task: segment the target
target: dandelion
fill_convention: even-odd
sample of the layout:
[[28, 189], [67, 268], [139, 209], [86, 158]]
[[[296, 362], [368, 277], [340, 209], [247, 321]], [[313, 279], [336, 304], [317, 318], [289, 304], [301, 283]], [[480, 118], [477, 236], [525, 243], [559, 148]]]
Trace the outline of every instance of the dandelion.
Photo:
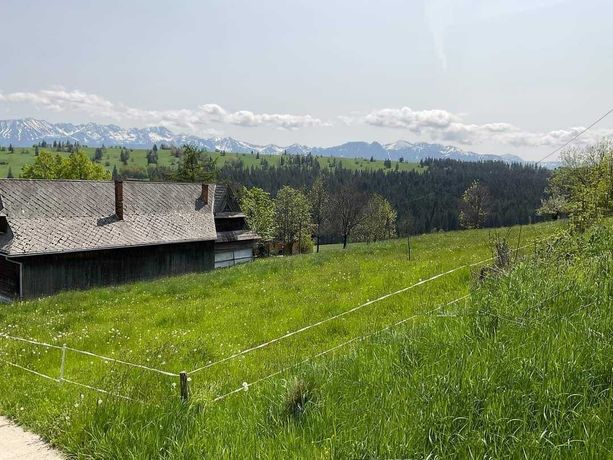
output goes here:
[[103, 403], [102, 399], [98, 399], [97, 404], [100, 405]]

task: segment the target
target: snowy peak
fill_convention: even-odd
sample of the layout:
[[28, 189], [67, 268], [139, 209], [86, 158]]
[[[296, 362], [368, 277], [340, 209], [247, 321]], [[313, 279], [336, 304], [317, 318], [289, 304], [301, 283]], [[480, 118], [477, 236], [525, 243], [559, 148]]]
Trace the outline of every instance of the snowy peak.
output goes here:
[[106, 125], [93, 123], [78, 124], [64, 123], [52, 123], [31, 118], [12, 120], [0, 120], [0, 145], [29, 146], [44, 141], [70, 141], [93, 147], [103, 145], [119, 145], [131, 148], [150, 148], [154, 144], [162, 144], [181, 145], [189, 143], [210, 151], [223, 151], [239, 153], [259, 152], [265, 154], [280, 154], [286, 151], [291, 154], [309, 154], [328, 156], [372, 158], [382, 160], [388, 159], [397, 160], [401, 158], [408, 162], [415, 162], [429, 158], [438, 159], [452, 159], [464, 161], [499, 160], [510, 162], [522, 162], [522, 158], [512, 155], [491, 155], [465, 151], [456, 147], [437, 144], [413, 143], [403, 140], [387, 144], [354, 141], [331, 147], [311, 147], [299, 144], [292, 144], [288, 146], [280, 146], [275, 144], [259, 145], [242, 141], [229, 137], [200, 138], [192, 135], [176, 134], [164, 127], [131, 128], [126, 129], [110, 124]]

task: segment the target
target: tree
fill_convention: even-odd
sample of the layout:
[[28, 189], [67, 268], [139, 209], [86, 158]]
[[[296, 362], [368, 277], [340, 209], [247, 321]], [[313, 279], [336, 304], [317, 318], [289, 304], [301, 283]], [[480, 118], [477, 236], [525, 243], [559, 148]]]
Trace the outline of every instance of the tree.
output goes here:
[[101, 148], [96, 148], [95, 150], [94, 157], [94, 161], [101, 161], [103, 158], [103, 149]]
[[332, 225], [340, 235], [343, 243], [343, 250], [347, 247], [349, 237], [355, 228], [361, 223], [364, 218], [364, 211], [366, 199], [365, 195], [352, 186], [343, 185], [330, 201], [330, 212]]
[[[310, 234], [312, 229], [311, 225], [310, 205], [306, 196], [300, 191], [288, 186], [283, 186], [280, 190], [275, 200], [275, 235], [277, 239], [283, 243], [286, 249], [286, 255], [291, 255], [294, 242], [301, 242], [303, 234]], [[299, 253], [302, 250], [299, 243]]]
[[23, 178], [36, 179], [70, 179], [93, 180], [107, 180], [111, 178], [111, 174], [101, 165], [95, 163], [88, 158], [84, 152], [75, 152], [71, 154], [66, 158], [59, 154], [53, 154], [42, 150], [32, 163], [24, 166], [22, 172]]
[[364, 239], [368, 242], [381, 240], [387, 238], [389, 239], [396, 235], [396, 225], [397, 213], [388, 200], [378, 194], [374, 194], [370, 199], [367, 204], [364, 211], [364, 218], [356, 228], [356, 232], [360, 239]]
[[320, 248], [320, 240], [322, 231], [322, 227], [328, 215], [328, 206], [329, 196], [324, 184], [324, 181], [320, 175], [314, 182], [308, 196], [311, 208], [312, 219], [315, 227], [316, 241], [316, 250], [319, 254]]
[[87, 157], [84, 152], [77, 151], [70, 154], [67, 159], [63, 159], [60, 177], [58, 179], [102, 180], [106, 180], [111, 179], [111, 173], [105, 169], [102, 165], [96, 164]]
[[56, 179], [60, 178], [63, 164], [63, 159], [60, 155], [51, 153], [44, 150], [42, 150], [36, 158], [33, 163], [24, 165], [22, 169], [22, 177], [29, 179]]
[[553, 220], [557, 220], [561, 215], [566, 213], [568, 209], [568, 201], [560, 191], [555, 188], [549, 188], [547, 191], [548, 196], [541, 200], [541, 206], [536, 212], [537, 214], [542, 216], [546, 215], [551, 217]]
[[249, 188], [243, 187], [239, 193], [239, 200], [241, 209], [245, 215], [247, 223], [250, 229], [259, 235], [261, 239], [261, 243], [267, 243], [271, 241], [274, 235], [275, 229], [274, 225], [275, 221], [275, 204], [269, 193], [257, 187]]
[[128, 149], [124, 148], [122, 148], [120, 154], [120, 161], [126, 166], [130, 157], [130, 153]]
[[12, 145], [13, 144], [9, 144], [8, 151], [10, 153], [14, 153], [14, 149]]
[[560, 214], [569, 214], [574, 229], [581, 231], [586, 229], [596, 220], [610, 214], [613, 210], [613, 140], [604, 140], [594, 145], [584, 148], [572, 148], [562, 152], [562, 167], [555, 170], [549, 181], [546, 197], [538, 211], [542, 214], [549, 214], [555, 217]]
[[158, 158], [157, 147], [156, 149], [148, 151], [147, 156], [147, 161], [148, 165], [151, 164], [157, 164], [158, 162]]
[[210, 156], [204, 157], [202, 150], [193, 145], [184, 145], [183, 150], [182, 157], [177, 169], [176, 180], [187, 182], [214, 182], [216, 178], [216, 172], [215, 161]]
[[460, 222], [463, 228], [470, 229], [480, 228], [483, 224], [489, 212], [490, 202], [490, 198], [488, 188], [480, 184], [476, 179], [466, 190], [463, 194], [462, 198], [461, 209], [459, 216]]

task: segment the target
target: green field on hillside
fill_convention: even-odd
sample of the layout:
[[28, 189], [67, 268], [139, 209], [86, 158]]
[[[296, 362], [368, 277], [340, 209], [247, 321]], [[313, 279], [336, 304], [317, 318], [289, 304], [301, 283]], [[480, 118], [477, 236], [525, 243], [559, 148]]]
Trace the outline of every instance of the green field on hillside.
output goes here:
[[[172, 372], [191, 370], [364, 304], [357, 310], [240, 357], [191, 375], [191, 403], [179, 403], [178, 379], [68, 351], [64, 378], [136, 399], [131, 402], [66, 383], [59, 384], [0, 362], [0, 409], [74, 456], [101, 458], [229, 458], [420, 458], [429, 456], [530, 457], [571, 456], [601, 458], [610, 451], [612, 343], [611, 226], [579, 242], [561, 240], [555, 245], [551, 236], [562, 232], [564, 224], [548, 223], [503, 232], [522, 255], [507, 274], [476, 281], [480, 265], [465, 267], [491, 257], [489, 230], [429, 234], [412, 239], [413, 259], [408, 261], [405, 240], [351, 245], [346, 252], [332, 248], [319, 254], [258, 260], [251, 264], [212, 272], [82, 292], [70, 292], [43, 299], [6, 305], [0, 309], [0, 332], [76, 348]], [[0, 358], [51, 376], [59, 376], [61, 351], [0, 338]], [[410, 317], [409, 322], [303, 363], [307, 358]], [[363, 304], [460, 266], [458, 270], [375, 303]], [[214, 398], [252, 382], [256, 383], [218, 402]], [[470, 293], [469, 298], [441, 309], [443, 304]], [[259, 379], [292, 365], [291, 369], [258, 383]]]
[[[322, 168], [333, 168], [337, 163], [350, 170], [395, 170], [397, 164], [399, 171], [421, 170], [419, 163], [411, 163], [394, 161], [391, 168], [385, 168], [384, 161], [380, 160], [371, 161], [361, 158], [348, 158], [316, 157]], [[261, 154], [258, 159], [256, 154], [223, 153], [214, 152], [210, 153], [216, 161], [217, 166], [221, 168], [226, 162], [239, 161], [247, 168], [254, 167], [261, 167], [266, 163], [271, 166], [278, 166], [282, 160], [282, 155], [267, 155]], [[23, 165], [34, 162], [34, 148], [23, 148], [17, 147], [12, 154], [6, 150], [0, 152], [0, 177], [6, 177], [10, 166], [14, 176], [19, 177]], [[106, 148], [100, 163], [111, 172], [115, 166], [119, 171], [124, 164], [120, 161], [120, 148]], [[132, 168], [147, 168], [147, 149], [132, 149], [130, 153], [130, 157], [126, 166]], [[177, 167], [179, 160], [172, 155], [170, 150], [159, 149], [158, 154], [158, 166]], [[88, 155], [93, 159], [95, 148], [81, 148]], [[54, 151], [50, 147], [47, 151]], [[63, 156], [69, 153], [62, 152]]]

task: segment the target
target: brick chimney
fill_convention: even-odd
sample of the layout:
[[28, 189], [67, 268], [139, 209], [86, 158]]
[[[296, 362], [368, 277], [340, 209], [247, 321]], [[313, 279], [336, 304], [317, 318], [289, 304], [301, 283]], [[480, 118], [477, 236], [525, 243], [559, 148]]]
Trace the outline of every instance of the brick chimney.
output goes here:
[[202, 183], [201, 195], [201, 199], [203, 203], [205, 205], [209, 203], [209, 185], [205, 183]]
[[118, 220], [123, 220], [123, 180], [115, 180], [114, 185], [115, 183], [115, 214]]

